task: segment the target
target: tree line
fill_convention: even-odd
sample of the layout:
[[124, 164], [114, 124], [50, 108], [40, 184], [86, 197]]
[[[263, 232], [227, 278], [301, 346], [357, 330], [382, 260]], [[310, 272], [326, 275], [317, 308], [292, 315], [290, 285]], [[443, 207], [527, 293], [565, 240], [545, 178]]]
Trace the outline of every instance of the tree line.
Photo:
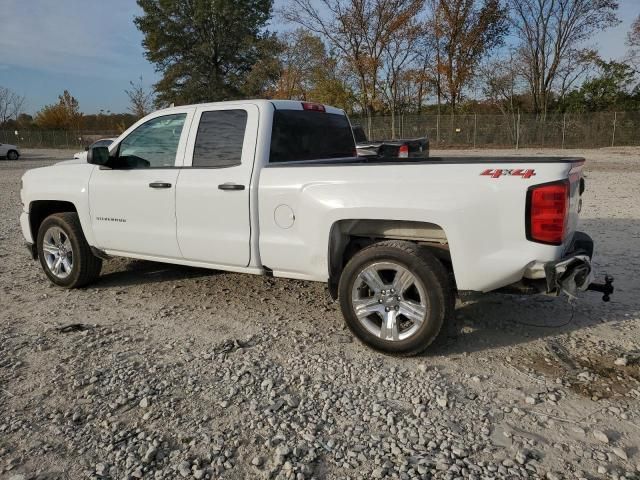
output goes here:
[[[617, 0], [289, 0], [281, 10], [273, 13], [272, 0], [195, 0], [188, 2], [161, 2], [157, 0], [137, 0], [144, 13], [134, 21], [143, 34], [146, 56], [164, 76], [155, 86], [158, 104], [203, 102], [260, 96], [317, 101], [341, 106], [351, 113], [366, 115], [433, 112], [448, 113], [531, 112], [543, 117], [549, 112], [636, 109], [640, 103], [640, 92], [636, 78], [640, 47], [640, 19], [636, 20], [628, 36], [625, 59], [605, 61], [588, 44], [594, 34], [619, 24]], [[293, 28], [279, 36], [267, 29], [273, 19]]]
[[[640, 63], [640, 16], [628, 33], [625, 56], [616, 60], [603, 60], [588, 44], [594, 34], [619, 24], [617, 0], [289, 0], [279, 12], [273, 10], [273, 0], [200, 0], [180, 1], [136, 0], [143, 13], [133, 21], [143, 35], [144, 54], [162, 76], [150, 92], [142, 86], [142, 78], [125, 91], [131, 104], [128, 114], [81, 115], [76, 99], [66, 90], [55, 104], [46, 106], [32, 118], [19, 114], [14, 94], [12, 114], [0, 118], [0, 122], [28, 123], [43, 128], [118, 128], [124, 127], [150, 111], [153, 107], [257, 97], [313, 101], [340, 106], [352, 115], [371, 116], [406, 114], [435, 113], [532, 113], [542, 118], [552, 112], [588, 112], [639, 109], [638, 67]], [[277, 34], [268, 28], [275, 22], [286, 26], [286, 32]], [[3, 103], [0, 88], [0, 116]]]

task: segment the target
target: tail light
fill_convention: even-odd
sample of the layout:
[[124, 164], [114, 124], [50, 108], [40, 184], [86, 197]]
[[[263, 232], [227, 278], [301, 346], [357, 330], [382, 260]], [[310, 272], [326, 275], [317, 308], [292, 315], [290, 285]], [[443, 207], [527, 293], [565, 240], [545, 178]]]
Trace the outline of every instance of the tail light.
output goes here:
[[527, 192], [527, 238], [532, 241], [554, 245], [561, 245], [564, 241], [567, 228], [567, 221], [569, 206], [569, 181], [562, 181], [531, 187]]
[[306, 102], [302, 102], [303, 111], [304, 110], [311, 111], [315, 111], [325, 113], [326, 111], [325, 106], [321, 104]]
[[404, 144], [405, 145], [400, 146], [398, 156], [400, 158], [408, 158], [409, 156], [409, 149], [408, 145]]

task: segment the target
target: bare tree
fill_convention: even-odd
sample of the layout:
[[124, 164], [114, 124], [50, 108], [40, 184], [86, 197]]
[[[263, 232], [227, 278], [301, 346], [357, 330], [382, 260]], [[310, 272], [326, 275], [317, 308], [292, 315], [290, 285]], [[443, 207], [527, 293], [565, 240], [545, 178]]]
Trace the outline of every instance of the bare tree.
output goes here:
[[130, 90], [125, 89], [125, 92], [129, 98], [130, 102], [129, 111], [139, 118], [144, 117], [152, 111], [154, 98], [153, 92], [147, 90], [143, 85], [142, 80], [142, 76], [140, 76], [137, 82], [129, 81], [131, 88]]
[[640, 14], [632, 24], [631, 29], [628, 33], [627, 36], [626, 44], [629, 48], [626, 60], [633, 65], [636, 71], [640, 70]]
[[464, 90], [473, 80], [477, 72], [477, 68], [483, 58], [496, 47], [501, 45], [508, 29], [507, 11], [499, 0], [431, 0], [432, 14], [429, 24], [431, 28], [437, 54], [435, 66], [438, 98], [442, 95], [448, 99], [453, 113], [462, 98]]
[[369, 117], [379, 106], [379, 78], [383, 55], [389, 43], [400, 30], [423, 8], [424, 0], [291, 0], [286, 10], [281, 13], [284, 18], [322, 36], [340, 55], [342, 59], [353, 71], [357, 79], [359, 94], [359, 102], [364, 113]]
[[413, 83], [420, 78], [412, 67], [421, 57], [421, 53], [426, 50], [424, 43], [424, 24], [415, 17], [409, 19], [384, 47], [383, 51], [381, 68], [383, 76], [381, 84], [381, 91], [391, 113], [391, 125], [392, 137], [395, 138], [396, 132], [396, 116], [402, 109], [403, 105], [407, 100], [407, 89]]
[[571, 74], [573, 63], [583, 54], [582, 45], [595, 32], [615, 25], [619, 22], [616, 16], [618, 5], [617, 0], [509, 0], [511, 11], [511, 20], [520, 45], [519, 55], [523, 63], [523, 73], [528, 83], [535, 113], [546, 115], [553, 90], [561, 87], [566, 91], [577, 78]]
[[516, 52], [510, 50], [508, 59], [502, 56], [491, 59], [482, 65], [479, 70], [484, 95], [507, 119], [507, 125], [513, 142], [516, 142], [517, 114], [519, 111], [521, 94], [526, 88], [525, 82], [523, 78], [520, 74], [520, 69], [516, 62], [515, 56]]
[[500, 110], [502, 114], [512, 113], [517, 110], [516, 97], [521, 93], [523, 80], [520, 74], [519, 68], [514, 57], [515, 52], [511, 51], [508, 59], [503, 56], [494, 58], [482, 65], [479, 71], [485, 97]]
[[0, 125], [1, 125], [12, 119], [17, 120], [22, 111], [25, 101], [25, 97], [16, 93], [8, 88], [0, 86]]

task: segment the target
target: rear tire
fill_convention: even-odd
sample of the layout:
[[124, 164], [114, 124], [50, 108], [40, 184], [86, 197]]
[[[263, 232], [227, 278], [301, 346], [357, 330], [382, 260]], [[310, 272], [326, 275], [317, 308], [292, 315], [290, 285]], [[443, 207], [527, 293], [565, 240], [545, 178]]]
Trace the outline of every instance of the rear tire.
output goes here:
[[7, 152], [7, 159], [10, 160], [16, 160], [20, 157], [19, 156], [18, 152], [14, 150], [11, 150]]
[[342, 272], [339, 285], [339, 299], [342, 312], [348, 326], [355, 336], [373, 349], [396, 355], [409, 356], [421, 353], [436, 339], [445, 321], [451, 317], [455, 306], [453, 292], [447, 271], [439, 260], [424, 248], [410, 242], [398, 241], [381, 241], [361, 250], [352, 257]]
[[38, 257], [45, 273], [52, 283], [65, 288], [78, 288], [94, 282], [99, 276], [102, 265], [102, 260], [94, 255], [84, 236], [77, 213], [67, 212], [50, 215], [43, 221], [38, 231], [37, 242]]

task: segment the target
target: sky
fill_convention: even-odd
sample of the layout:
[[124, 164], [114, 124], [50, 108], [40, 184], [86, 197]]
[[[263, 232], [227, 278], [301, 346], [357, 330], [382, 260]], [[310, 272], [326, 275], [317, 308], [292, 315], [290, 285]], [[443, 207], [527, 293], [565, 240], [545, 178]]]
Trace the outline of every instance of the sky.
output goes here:
[[[125, 112], [128, 107], [128, 99], [124, 91], [132, 80], [136, 81], [141, 76], [144, 85], [151, 86], [160, 76], [144, 57], [141, 34], [133, 23], [133, 18], [141, 12], [134, 0], [0, 0], [0, 15], [3, 19], [0, 35], [0, 85], [26, 96], [25, 111], [32, 114], [47, 104], [55, 103], [59, 95], [66, 89], [77, 98], [84, 113], [95, 113], [102, 109], [114, 112]], [[619, 16], [622, 21], [620, 26], [600, 32], [592, 38], [590, 45], [598, 49], [603, 58], [619, 59], [625, 52], [625, 38], [632, 22], [640, 13], [640, 0], [620, 0]], [[269, 28], [277, 31], [289, 28], [275, 21]], [[275, 0], [276, 7], [283, 7], [287, 0]]]

